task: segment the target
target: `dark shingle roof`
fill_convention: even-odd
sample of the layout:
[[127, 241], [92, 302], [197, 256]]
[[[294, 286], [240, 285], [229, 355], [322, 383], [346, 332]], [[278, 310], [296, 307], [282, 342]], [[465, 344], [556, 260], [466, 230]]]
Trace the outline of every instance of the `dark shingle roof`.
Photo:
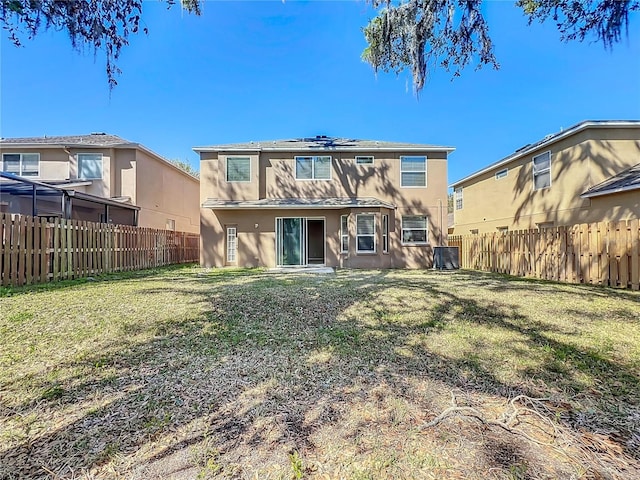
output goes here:
[[587, 198], [615, 193], [632, 190], [640, 189], [640, 163], [626, 170], [625, 170], [594, 186], [589, 189], [580, 196], [583, 198]]
[[27, 137], [15, 138], [4, 138], [0, 140], [0, 146], [9, 144], [32, 145], [60, 145], [64, 146], [77, 145], [107, 146], [124, 145], [133, 143], [118, 136], [104, 133], [92, 133], [84, 135], [60, 136]]
[[332, 198], [313, 199], [301, 198], [280, 198], [253, 200], [238, 201], [209, 198], [202, 204], [202, 208], [225, 209], [310, 209], [330, 209], [353, 208], [387, 208], [392, 209], [396, 207], [392, 204], [372, 197], [351, 198], [341, 197], [336, 197]]
[[354, 150], [361, 151], [390, 150], [440, 150], [453, 151], [453, 147], [440, 146], [428, 144], [407, 143], [332, 137], [324, 136], [316, 136], [316, 137], [250, 142], [194, 147], [195, 152], [208, 151], [306, 151], [321, 150], [344, 151]]

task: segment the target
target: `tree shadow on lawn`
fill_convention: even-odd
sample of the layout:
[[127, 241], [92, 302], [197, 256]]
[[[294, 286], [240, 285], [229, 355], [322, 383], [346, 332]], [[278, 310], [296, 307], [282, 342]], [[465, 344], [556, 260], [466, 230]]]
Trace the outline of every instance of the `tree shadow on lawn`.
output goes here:
[[[53, 395], [46, 375], [30, 379], [30, 388], [43, 394], [35, 401], [3, 407], [2, 416], [15, 419], [59, 413], [56, 425], [0, 450], [0, 478], [45, 477], [47, 469], [62, 476], [112, 463], [128, 472], [138, 471], [142, 479], [148, 462], [161, 462], [178, 450], [212, 441], [215, 459], [223, 456], [227, 470], [287, 458], [282, 452], [297, 451], [313, 454], [317, 447], [315, 438], [321, 431], [336, 429], [336, 438], [347, 442], [357, 429], [371, 429], [373, 423], [349, 423], [354, 411], [372, 403], [394, 412], [385, 402], [392, 396], [420, 411], [406, 431], [415, 431], [417, 419], [429, 420], [447, 406], [447, 390], [461, 391], [471, 399], [500, 397], [506, 400], [520, 394], [555, 397], [574, 406], [558, 420], [579, 432], [607, 432], [618, 429], [614, 441], [634, 467], [640, 456], [628, 443], [633, 431], [620, 431], [616, 419], [640, 397], [637, 372], [594, 351], [583, 351], [556, 338], [553, 325], [534, 321], [507, 302], [469, 300], [433, 275], [397, 277], [391, 271], [324, 278], [297, 278], [256, 275], [239, 279], [190, 276], [165, 288], [149, 288], [141, 294], [154, 295], [177, 291], [206, 308], [196, 320], [177, 319], [160, 323], [154, 339], [141, 343], [112, 343], [94, 354], [55, 367], [76, 373], [60, 381], [60, 388]], [[494, 365], [494, 346], [486, 337], [463, 336], [462, 344], [432, 346], [451, 330], [479, 327], [508, 334], [513, 344], [508, 347], [521, 350], [523, 356], [536, 354], [536, 364], [507, 380]], [[507, 473], [524, 465], [543, 464], [540, 451], [515, 438], [509, 438], [511, 462], [500, 460], [490, 466]], [[466, 425], [456, 432], [471, 445], [482, 437], [486, 453], [501, 448], [498, 440], [482, 435], [482, 428]], [[423, 381], [440, 391], [429, 395], [415, 386]], [[471, 462], [466, 466], [468, 474], [488, 466]], [[410, 299], [425, 301], [417, 312]], [[100, 372], [107, 367], [112, 372], [105, 378]], [[478, 278], [464, 274], [464, 282]], [[590, 393], [594, 383], [599, 393]], [[420, 317], [406, 322], [406, 316]]]

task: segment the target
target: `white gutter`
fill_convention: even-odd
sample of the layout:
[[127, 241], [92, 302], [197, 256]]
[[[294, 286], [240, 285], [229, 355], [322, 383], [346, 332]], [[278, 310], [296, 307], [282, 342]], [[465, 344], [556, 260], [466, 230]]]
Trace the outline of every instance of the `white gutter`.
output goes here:
[[374, 146], [348, 147], [287, 147], [257, 147], [241, 148], [233, 147], [225, 148], [212, 146], [210, 147], [192, 147], [196, 153], [209, 152], [282, 152], [300, 153], [318, 151], [355, 152], [372, 152], [376, 151], [389, 152], [440, 152], [444, 151], [448, 153], [455, 151], [454, 147], [437, 146], [421, 147], [379, 147]]
[[598, 192], [590, 193], [586, 192], [580, 195], [580, 198], [591, 198], [601, 196], [629, 191], [640, 189], [640, 183], [635, 185], [631, 185], [612, 189], [603, 190]]
[[396, 207], [392, 205], [314, 205], [238, 205], [208, 205], [204, 202], [200, 207], [214, 210], [225, 209], [234, 210], [239, 209], [246, 210], [267, 209], [271, 210], [276, 209], [298, 210], [301, 209], [324, 209], [328, 210], [332, 209], [337, 210], [353, 208], [358, 208], [363, 209], [370, 208], [374, 209], [377, 208], [396, 209]]

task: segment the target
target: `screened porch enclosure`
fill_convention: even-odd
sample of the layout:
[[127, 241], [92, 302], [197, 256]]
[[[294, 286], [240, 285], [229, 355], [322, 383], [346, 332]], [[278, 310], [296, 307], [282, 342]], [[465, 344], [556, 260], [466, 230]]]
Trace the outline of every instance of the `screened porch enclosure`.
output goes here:
[[326, 241], [325, 218], [288, 217], [290, 218], [276, 218], [276, 260], [277, 266], [292, 266], [325, 265], [325, 249]]

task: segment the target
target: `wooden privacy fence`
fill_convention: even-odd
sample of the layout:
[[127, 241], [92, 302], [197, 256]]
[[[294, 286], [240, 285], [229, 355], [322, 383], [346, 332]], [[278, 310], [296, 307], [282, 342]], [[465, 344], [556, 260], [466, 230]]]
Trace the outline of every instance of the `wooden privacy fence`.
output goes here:
[[477, 235], [448, 236], [448, 245], [459, 247], [461, 268], [480, 270], [573, 283], [586, 283], [638, 290], [640, 281], [640, 234], [639, 219], [620, 222], [583, 224], [572, 226], [500, 233], [489, 233]]
[[128, 226], [59, 219], [49, 220], [22, 215], [0, 214], [0, 269], [3, 286], [15, 286], [77, 278], [106, 273], [137, 270], [172, 264], [195, 262], [199, 260], [199, 235], [197, 234]]

